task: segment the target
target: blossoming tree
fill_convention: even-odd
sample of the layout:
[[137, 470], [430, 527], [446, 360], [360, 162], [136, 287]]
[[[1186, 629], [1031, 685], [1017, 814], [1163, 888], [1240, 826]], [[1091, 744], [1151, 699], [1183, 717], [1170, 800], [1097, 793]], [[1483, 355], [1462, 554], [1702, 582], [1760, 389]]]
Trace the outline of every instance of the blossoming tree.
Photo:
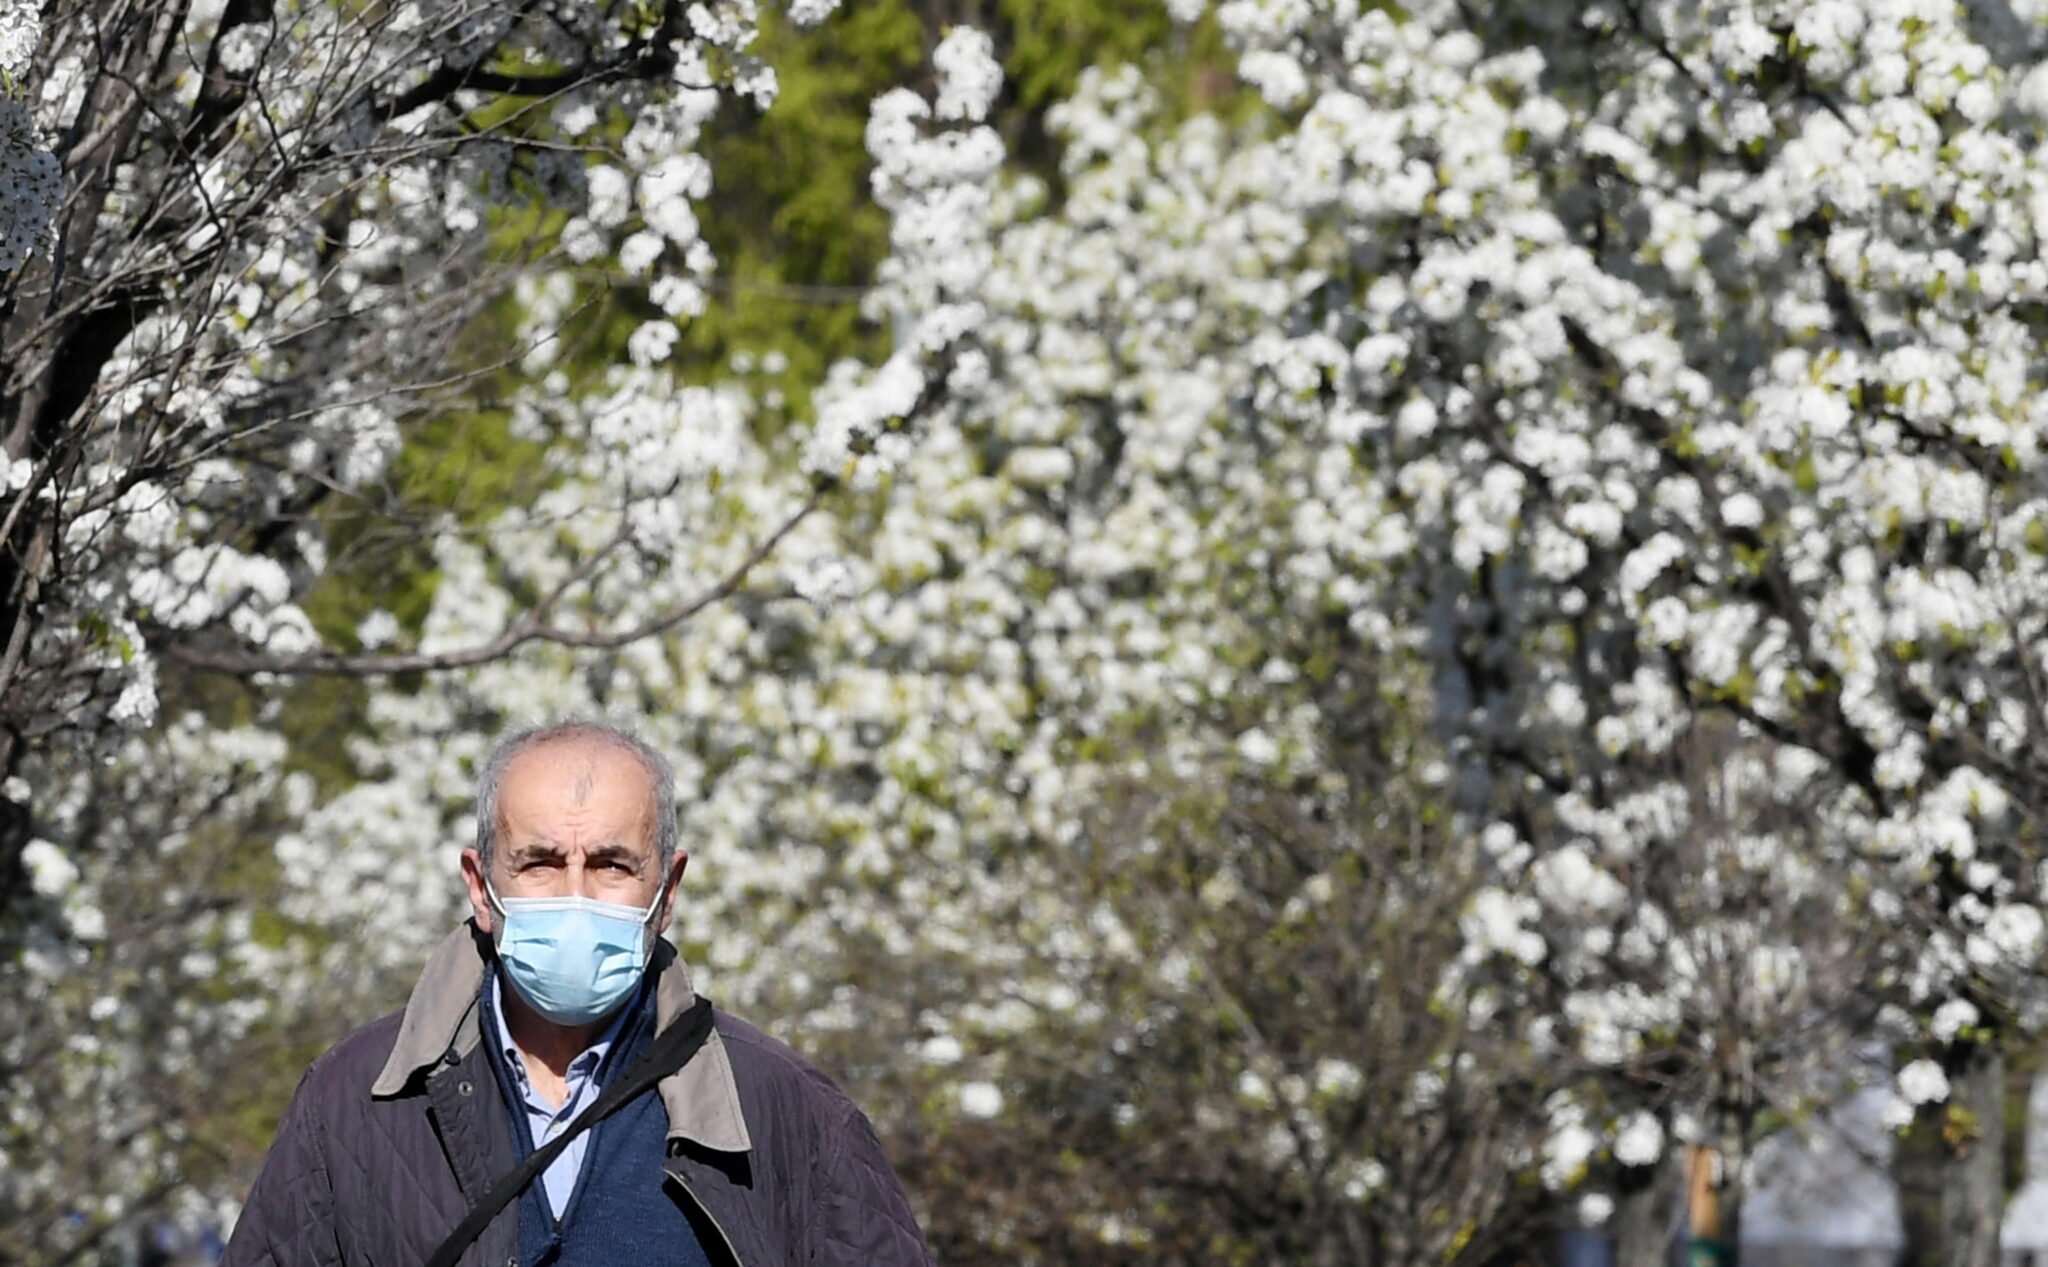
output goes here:
[[[571, 592], [606, 580], [609, 565], [681, 528], [672, 496], [720, 462], [735, 415], [708, 397], [683, 403], [682, 442], [650, 453], [641, 383], [621, 379], [608, 406], [577, 420], [622, 474], [605, 532], [564, 539], [564, 575], [493, 640], [372, 659], [335, 657], [296, 604], [327, 564], [321, 514], [376, 512], [379, 481], [411, 420], [488, 397], [536, 435], [562, 422], [545, 412], [564, 387], [545, 373], [610, 268], [636, 283], [646, 318], [626, 347], [636, 367], [660, 362], [704, 297], [715, 264], [690, 205], [711, 187], [696, 139], [723, 95], [772, 100], [775, 73], [745, 53], [756, 23], [751, 5], [518, 5], [478, 2], [353, 8], [325, 3], [60, 6], [39, 37], [35, 6], [10, 5], [6, 33], [7, 241], [14, 270], [6, 291], [6, 501], [0, 674], [5, 762], [45, 737], [93, 739], [103, 725], [148, 725], [163, 659], [238, 671], [383, 672], [481, 663], [531, 641], [626, 643], [667, 629], [717, 592], [719, 577], [633, 628], [595, 628], [558, 618]], [[814, 467], [836, 481], [835, 452], [920, 399], [919, 353], [935, 353], [964, 326], [957, 313], [931, 330], [828, 427]], [[457, 344], [493, 306], [510, 302], [522, 313], [517, 343], [482, 359]], [[0, 857], [11, 869], [26, 828], [17, 803]], [[801, 498], [755, 542], [764, 550], [801, 508]], [[521, 371], [511, 402], [497, 399], [504, 367]], [[544, 234], [512, 213], [564, 218]], [[832, 6], [803, 3], [791, 16], [815, 22]]]
[[[279, 769], [289, 701], [276, 684], [309, 674], [384, 676], [489, 664], [534, 643], [598, 652], [650, 643], [728, 595], [833, 488], [886, 466], [901, 443], [883, 434], [925, 411], [976, 314], [930, 262], [972, 242], [955, 232], [919, 239], [938, 206], [968, 211], [1002, 152], [988, 129], [955, 126], [986, 107], [987, 75], [972, 57], [937, 106], [903, 104], [875, 149], [898, 183], [876, 195], [902, 221], [900, 347], [884, 366], [843, 366], [797, 457], [773, 471], [741, 441], [755, 409], [735, 392], [683, 388], [663, 365], [717, 268], [692, 207], [712, 186], [699, 137], [723, 101], [765, 107], [777, 91], [774, 70], [748, 54], [759, 16], [752, 4], [225, 3], [6, 5], [0, 12], [0, 475], [0, 986], [10, 1018], [0, 1057], [13, 1085], [0, 1190], [5, 1257], [75, 1256], [166, 1194], [207, 1199], [178, 1179], [221, 1148], [206, 1130], [203, 1089], [238, 1043], [293, 1042], [275, 1026], [328, 986], [309, 977], [270, 901], [270, 866], [234, 843], [307, 810], [316, 785]], [[391, 465], [425, 420], [485, 411], [535, 459], [539, 504], [520, 516], [394, 524]], [[408, 632], [387, 612], [322, 636], [302, 604], [365, 525], [429, 542], [445, 591], [512, 602], [508, 622], [479, 607]], [[552, 574], [549, 594], [506, 596], [481, 569], [499, 554]], [[591, 350], [589, 313], [612, 302], [638, 319], [615, 359]], [[221, 673], [256, 683], [231, 699], [206, 684]], [[800, 2], [787, 20], [814, 24], [833, 6]], [[174, 716], [159, 716], [171, 676], [184, 686]], [[697, 551], [686, 567], [666, 562], [680, 536]], [[128, 1165], [81, 1171], [114, 1146]]]

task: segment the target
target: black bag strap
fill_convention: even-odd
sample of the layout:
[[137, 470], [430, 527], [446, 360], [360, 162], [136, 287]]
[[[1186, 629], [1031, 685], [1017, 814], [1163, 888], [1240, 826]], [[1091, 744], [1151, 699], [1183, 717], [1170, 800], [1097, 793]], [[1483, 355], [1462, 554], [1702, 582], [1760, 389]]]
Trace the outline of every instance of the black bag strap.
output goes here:
[[426, 1260], [426, 1267], [454, 1267], [463, 1253], [502, 1209], [519, 1195], [560, 1153], [570, 1141], [685, 1064], [708, 1039], [713, 1029], [713, 1009], [709, 1000], [700, 996], [691, 1008], [653, 1039], [639, 1061], [617, 1078], [556, 1137], [532, 1153], [491, 1187]]

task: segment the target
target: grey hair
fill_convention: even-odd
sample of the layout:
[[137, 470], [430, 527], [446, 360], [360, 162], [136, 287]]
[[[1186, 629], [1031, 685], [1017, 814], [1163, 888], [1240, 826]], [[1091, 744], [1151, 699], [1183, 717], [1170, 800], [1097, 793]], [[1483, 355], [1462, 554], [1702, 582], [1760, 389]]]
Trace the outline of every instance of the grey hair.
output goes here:
[[587, 743], [623, 752], [635, 759], [647, 773], [653, 788], [652, 806], [656, 843], [663, 879], [677, 852], [679, 831], [673, 766], [666, 757], [637, 736], [617, 726], [599, 721], [573, 719], [520, 729], [501, 738], [488, 755], [481, 770], [477, 792], [475, 842], [487, 873], [490, 867], [499, 827], [501, 786], [506, 771], [516, 758], [527, 752], [556, 743]]

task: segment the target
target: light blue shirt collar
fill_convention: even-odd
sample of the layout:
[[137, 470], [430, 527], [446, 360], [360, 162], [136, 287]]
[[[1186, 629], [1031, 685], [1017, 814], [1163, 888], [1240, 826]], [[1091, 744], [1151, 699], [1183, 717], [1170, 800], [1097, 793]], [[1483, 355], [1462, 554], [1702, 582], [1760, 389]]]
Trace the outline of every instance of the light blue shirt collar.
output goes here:
[[[576, 1084], [588, 1078], [603, 1065], [607, 1056], [621, 1034], [628, 1016], [635, 1010], [636, 992], [614, 1015], [606, 1027], [592, 1043], [571, 1061], [567, 1071], [571, 1103], [576, 1099]], [[493, 1012], [497, 1025], [497, 1039], [516, 1080], [524, 1090], [530, 1085], [523, 1052], [509, 1032], [503, 974], [492, 968], [490, 984], [493, 994]]]
[[[560, 1106], [548, 1105], [534, 1088], [526, 1068], [524, 1053], [510, 1034], [502, 974], [493, 966], [490, 972], [491, 1011], [496, 1022], [496, 1038], [510, 1072], [536, 1148], [566, 1126], [600, 1094], [600, 1076], [628, 1018], [636, 1012], [641, 992], [635, 992], [591, 1045], [572, 1059], [566, 1071], [566, 1098]], [[572, 1140], [543, 1172], [543, 1187], [553, 1214], [559, 1219], [566, 1209], [582, 1167], [589, 1136], [587, 1132]]]

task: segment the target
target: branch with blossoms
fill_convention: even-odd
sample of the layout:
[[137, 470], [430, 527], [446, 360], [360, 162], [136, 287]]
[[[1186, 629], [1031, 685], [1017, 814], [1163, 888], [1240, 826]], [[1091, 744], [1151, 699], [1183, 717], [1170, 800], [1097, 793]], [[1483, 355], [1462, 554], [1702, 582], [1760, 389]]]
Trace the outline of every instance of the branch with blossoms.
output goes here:
[[[177, 6], [60, 4], [45, 11], [4, 0], [0, 21], [0, 343], [0, 659], [0, 770], [11, 769], [23, 736], [80, 722], [125, 673], [100, 664], [99, 651], [130, 644], [149, 607], [107, 598], [133, 591], [122, 576], [162, 547], [122, 540], [138, 499], [195, 511], [192, 531], [317, 574], [319, 555], [295, 548], [322, 493], [363, 482], [396, 447], [391, 432], [468, 365], [456, 343], [490, 304], [533, 277], [532, 260], [506, 257], [482, 231], [493, 206], [540, 194], [586, 211], [585, 170], [599, 108], [615, 101], [647, 125], [625, 144], [626, 215], [635, 211], [631, 173], [652, 166], [636, 203], [671, 254], [671, 288], [686, 289], [710, 270], [680, 179], [715, 89], [766, 100], [773, 83], [745, 53], [753, 20], [724, 18], [712, 32], [683, 0], [597, 10], [559, 0], [469, 0], [457, 5], [394, 4], [363, 13], [319, 11], [282, 25], [267, 4], [233, 0], [210, 14]], [[539, 620], [509, 631], [521, 639], [591, 637]], [[381, 452], [340, 478], [334, 454]], [[522, 250], [564, 263], [552, 236]], [[800, 25], [831, 10], [807, 5]]]
[[583, 650], [613, 650], [667, 633], [715, 603], [733, 595], [791, 532], [818, 508], [825, 490], [817, 489], [749, 550], [741, 561], [712, 584], [682, 602], [640, 622], [617, 629], [572, 629], [552, 622], [553, 612], [573, 589], [588, 582], [606, 557], [627, 543], [630, 534], [622, 530], [499, 635], [475, 646], [439, 652], [349, 653], [323, 651], [292, 654], [278, 654], [203, 646], [159, 629], [164, 657], [193, 668], [242, 676], [260, 674], [369, 677], [467, 668], [498, 660], [531, 643], [548, 643]]
[[[592, 581], [608, 558], [632, 543], [632, 530], [624, 525], [496, 637], [472, 646], [444, 651], [272, 653], [204, 645], [192, 640], [189, 633], [146, 623], [144, 627], [167, 659], [191, 668], [240, 676], [260, 675], [374, 677], [469, 668], [501, 659], [532, 643], [550, 644], [577, 650], [610, 651], [665, 635], [708, 608], [736, 594], [777, 549], [841, 484], [834, 475], [814, 474], [810, 493], [714, 582], [684, 600], [639, 621], [616, 628], [572, 628], [556, 623], [553, 615], [571, 593]], [[957, 351], [950, 346], [935, 358], [915, 403], [900, 415], [888, 417], [879, 432], [899, 434], [912, 428], [941, 403]], [[848, 454], [857, 457], [872, 453], [879, 435], [876, 430], [862, 429], [849, 439]]]

